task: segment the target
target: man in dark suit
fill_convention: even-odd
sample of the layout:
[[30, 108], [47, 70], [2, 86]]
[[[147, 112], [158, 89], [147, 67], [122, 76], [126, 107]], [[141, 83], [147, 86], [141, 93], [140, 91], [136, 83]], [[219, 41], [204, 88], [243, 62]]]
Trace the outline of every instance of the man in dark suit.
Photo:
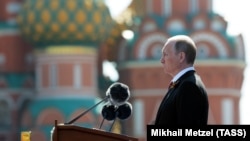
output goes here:
[[161, 62], [163, 66], [165, 73], [170, 74], [173, 78], [169, 87], [167, 93], [163, 99], [158, 110], [155, 121], [155, 125], [182, 125], [186, 124], [193, 125], [207, 125], [209, 104], [206, 90], [204, 85], [201, 79], [196, 72], [194, 66], [196, 55], [196, 46], [193, 40], [189, 36], [183, 35], [177, 35], [169, 38], [163, 47], [162, 52]]

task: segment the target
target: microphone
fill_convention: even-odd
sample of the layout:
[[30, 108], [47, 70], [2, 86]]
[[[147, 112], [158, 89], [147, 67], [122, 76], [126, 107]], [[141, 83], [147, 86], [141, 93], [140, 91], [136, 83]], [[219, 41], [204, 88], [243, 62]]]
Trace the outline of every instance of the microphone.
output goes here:
[[115, 112], [117, 112], [117, 116], [119, 119], [124, 120], [128, 118], [128, 116], [129, 118], [132, 112], [132, 107], [131, 103], [127, 102], [126, 103], [118, 107], [117, 111]]
[[[67, 124], [71, 124], [77, 120], [81, 117], [83, 116], [91, 110], [103, 102], [107, 100], [112, 104], [110, 105], [118, 106], [122, 105], [128, 100], [130, 96], [129, 87], [123, 83], [117, 82], [111, 85], [106, 92], [106, 97], [99, 102], [88, 109], [73, 119], [68, 122], [64, 123]], [[106, 118], [112, 119], [112, 115], [108, 115], [111, 114], [106, 112], [108, 111], [103, 111], [107, 114], [108, 114]], [[109, 106], [108, 109], [110, 108]]]
[[115, 105], [112, 105], [108, 104], [110, 105], [106, 104], [108, 105], [103, 106], [102, 110], [102, 114], [103, 118], [109, 121], [114, 120], [116, 117], [116, 113], [117, 107], [113, 106]]
[[114, 105], [110, 104], [105, 104], [107, 105], [103, 106], [102, 110], [102, 114], [103, 118], [101, 125], [99, 126], [100, 130], [103, 124], [104, 120], [105, 119], [109, 121], [113, 120], [113, 122], [111, 126], [109, 131], [111, 131], [112, 128], [114, 124], [117, 117], [122, 120], [125, 120], [126, 119], [131, 115], [132, 111], [132, 105], [128, 102], [124, 103], [126, 104], [121, 105], [118, 107]]
[[109, 100], [111, 104], [118, 106], [122, 105], [129, 99], [130, 95], [129, 87], [126, 85], [122, 83], [117, 82], [113, 84], [108, 88], [108, 90], [106, 92], [106, 96], [110, 97]]
[[114, 106], [116, 105], [107, 104], [103, 106], [102, 110], [102, 114], [103, 118], [109, 121], [113, 120], [117, 117], [122, 120], [125, 120], [126, 119], [131, 115], [132, 111], [132, 107], [131, 103], [127, 102], [125, 104], [121, 105], [118, 107]]

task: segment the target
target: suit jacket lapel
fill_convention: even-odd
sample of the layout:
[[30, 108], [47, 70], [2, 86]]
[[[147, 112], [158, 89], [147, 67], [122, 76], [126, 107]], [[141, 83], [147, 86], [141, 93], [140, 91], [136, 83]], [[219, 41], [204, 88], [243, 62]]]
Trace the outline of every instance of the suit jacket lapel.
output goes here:
[[177, 83], [176, 87], [171, 88], [168, 90], [161, 103], [156, 116], [156, 121], [158, 121], [158, 119], [160, 116], [162, 112], [162, 110], [164, 106], [167, 102], [168, 99], [172, 93], [173, 90], [177, 87], [178, 87], [178, 86], [181, 82], [182, 81], [188, 77], [194, 74], [195, 72], [195, 70], [192, 70], [185, 73], [185, 74], [180, 77], [177, 81], [178, 81], [178, 85]]
[[174, 88], [172, 88], [168, 90], [161, 103], [158, 110], [156, 117], [156, 121], [158, 121], [157, 117], [158, 118], [159, 118], [163, 110], [164, 105], [167, 103], [167, 100], [171, 94], [171, 92], [172, 92]]

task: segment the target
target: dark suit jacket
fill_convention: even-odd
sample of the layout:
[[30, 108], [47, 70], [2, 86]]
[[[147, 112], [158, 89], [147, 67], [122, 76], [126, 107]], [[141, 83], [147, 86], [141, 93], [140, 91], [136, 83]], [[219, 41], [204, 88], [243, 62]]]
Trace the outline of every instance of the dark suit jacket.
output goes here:
[[165, 96], [162, 101], [158, 110], [158, 112], [156, 116], [155, 125], [182, 125], [186, 124], [199, 125], [207, 125], [208, 115], [209, 104], [206, 90], [204, 85], [202, 81], [199, 76], [194, 72], [196, 71], [188, 71], [178, 79], [176, 85], [172, 88], [170, 88]]

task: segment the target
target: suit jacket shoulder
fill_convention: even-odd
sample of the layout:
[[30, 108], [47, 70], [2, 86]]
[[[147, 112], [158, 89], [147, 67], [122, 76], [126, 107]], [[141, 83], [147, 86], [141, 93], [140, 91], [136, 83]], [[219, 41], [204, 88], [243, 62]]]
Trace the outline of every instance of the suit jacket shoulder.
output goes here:
[[156, 119], [156, 124], [203, 124], [201, 125], [207, 124], [208, 110], [208, 100], [207, 95], [204, 84], [203, 83], [200, 77], [194, 72], [196, 71], [188, 71], [176, 81], [176, 85], [171, 89], [168, 92], [164, 98], [159, 108]]

